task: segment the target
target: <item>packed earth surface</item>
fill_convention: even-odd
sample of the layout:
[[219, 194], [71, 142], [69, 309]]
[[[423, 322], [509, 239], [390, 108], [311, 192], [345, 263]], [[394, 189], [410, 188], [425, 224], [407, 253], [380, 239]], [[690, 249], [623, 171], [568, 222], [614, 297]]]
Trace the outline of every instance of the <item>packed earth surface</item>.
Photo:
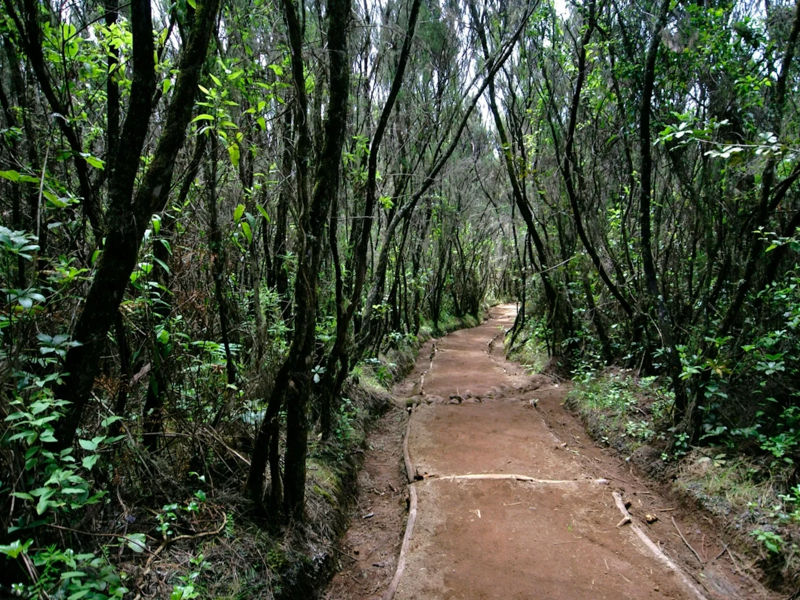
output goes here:
[[542, 375], [529, 376], [521, 366], [504, 359], [503, 336], [514, 321], [514, 305], [493, 307], [489, 319], [477, 327], [456, 332], [424, 345], [412, 373], [393, 390], [394, 405], [380, 420], [369, 439], [364, 468], [359, 477], [359, 497], [340, 549], [340, 570], [324, 595], [328, 600], [543, 599], [744, 599], [777, 598], [754, 579], [749, 563], [726, 544], [708, 515], [681, 502], [665, 489], [639, 478], [628, 462], [591, 441], [579, 420], [562, 407], [570, 384]]

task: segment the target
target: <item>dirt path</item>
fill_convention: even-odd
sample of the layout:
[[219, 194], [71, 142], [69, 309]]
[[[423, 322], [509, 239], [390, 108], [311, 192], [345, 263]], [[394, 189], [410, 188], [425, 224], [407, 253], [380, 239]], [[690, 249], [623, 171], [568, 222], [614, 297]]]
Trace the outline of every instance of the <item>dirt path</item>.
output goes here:
[[[627, 465], [590, 441], [577, 420], [561, 407], [568, 387], [539, 376], [528, 377], [519, 366], [502, 358], [502, 335], [513, 322], [513, 305], [493, 308], [490, 319], [477, 328], [455, 332], [424, 347], [413, 373], [393, 390], [398, 401], [410, 398], [414, 404], [403, 439], [404, 411], [399, 407], [387, 413], [370, 439], [370, 447], [360, 480], [361, 492], [353, 523], [342, 544], [342, 568], [325, 595], [328, 600], [545, 599], [740, 599], [773, 598], [746, 574], [746, 565], [721, 544], [707, 521], [649, 489], [631, 473]], [[414, 481], [408, 485], [402, 463]], [[648, 514], [658, 520], [648, 524]]]

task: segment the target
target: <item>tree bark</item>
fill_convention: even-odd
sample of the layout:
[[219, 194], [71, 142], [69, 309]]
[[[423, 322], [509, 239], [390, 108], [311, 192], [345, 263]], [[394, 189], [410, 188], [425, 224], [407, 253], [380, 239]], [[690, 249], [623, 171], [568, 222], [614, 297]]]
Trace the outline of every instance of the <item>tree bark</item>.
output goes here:
[[[582, 37], [578, 55], [577, 78], [570, 106], [569, 119], [566, 135], [564, 157], [561, 168], [566, 189], [573, 215], [576, 230], [600, 277], [628, 316], [632, 316], [634, 312], [630, 303], [619, 288], [611, 279], [606, 271], [594, 246], [588, 236], [584, 227], [581, 209], [578, 200], [578, 195], [572, 173], [577, 164], [574, 148], [574, 142], [580, 98], [588, 67], [586, 63], [586, 48], [596, 27], [595, 1], [589, 5], [589, 22]], [[649, 127], [649, 105], [650, 99], [648, 95], [648, 125]], [[661, 35], [659, 29], [657, 35]]]
[[153, 213], [162, 209], [168, 195], [176, 156], [185, 139], [185, 131], [190, 119], [201, 68], [206, 56], [212, 29], [215, 24], [219, 0], [206, 0], [198, 5], [198, 11], [189, 39], [181, 53], [175, 90], [168, 106], [166, 121], [153, 158], [135, 195], [133, 189], [141, 152], [152, 113], [151, 100], [155, 84], [151, 11], [149, 0], [134, 0], [132, 7], [133, 54], [134, 72], [129, 109], [123, 127], [115, 171], [109, 183], [109, 230], [97, 270], [73, 333], [73, 339], [81, 344], [68, 350], [64, 370], [68, 373], [57, 392], [58, 397], [70, 402], [68, 412], [58, 424], [57, 432], [58, 446], [65, 447], [72, 443], [88, 400], [98, 369], [98, 358], [117, 311], [135, 264], [143, 235]]
[[[261, 504], [267, 458], [277, 442], [276, 418], [281, 406], [286, 405], [286, 445], [283, 480], [283, 507], [286, 517], [299, 521], [303, 520], [308, 434], [308, 399], [312, 392], [312, 366], [317, 309], [317, 286], [323, 246], [323, 232], [332, 200], [338, 192], [341, 157], [347, 118], [347, 103], [349, 92], [349, 58], [347, 48], [347, 36], [350, 18], [350, 0], [329, 0], [327, 6], [327, 40], [329, 67], [330, 95], [322, 149], [315, 169], [313, 193], [309, 194], [308, 183], [311, 155], [311, 140], [302, 48], [302, 30], [293, 0], [282, 0], [282, 7], [288, 33], [293, 82], [296, 96], [295, 113], [298, 135], [295, 158], [301, 242], [294, 297], [294, 336], [286, 359], [279, 372], [254, 448], [247, 485], [251, 497]], [[276, 482], [273, 466], [273, 491]]]
[[[352, 262], [353, 284], [345, 307], [343, 296], [337, 299], [337, 325], [335, 341], [327, 361], [321, 388], [321, 427], [323, 438], [327, 438], [331, 431], [332, 417], [331, 413], [335, 397], [339, 394], [349, 367], [347, 352], [347, 345], [350, 326], [362, 293], [367, 269], [367, 258], [377, 196], [377, 162], [380, 149], [390, 116], [402, 86], [420, 7], [422, 0], [413, 0], [410, 11], [403, 44], [388, 96], [382, 110], [370, 144], [368, 160], [364, 208], [363, 213], [354, 226], [353, 237], [356, 241]], [[338, 261], [338, 253], [334, 253], [333, 261]], [[337, 232], [331, 232], [332, 240]]]

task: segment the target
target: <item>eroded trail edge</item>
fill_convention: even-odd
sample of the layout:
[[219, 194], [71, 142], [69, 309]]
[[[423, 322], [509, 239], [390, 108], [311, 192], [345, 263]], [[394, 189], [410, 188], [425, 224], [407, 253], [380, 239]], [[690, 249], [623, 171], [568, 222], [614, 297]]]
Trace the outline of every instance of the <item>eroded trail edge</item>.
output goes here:
[[[392, 460], [384, 453], [393, 451], [378, 440], [377, 462], [367, 457], [368, 484], [402, 465], [407, 477], [405, 497], [408, 509], [404, 534], [388, 535], [382, 547], [377, 539], [388, 530], [384, 521], [356, 517], [345, 541], [352, 562], [329, 590], [327, 598], [400, 600], [545, 598], [554, 600], [644, 598], [728, 599], [773, 597], [726, 557], [725, 546], [708, 522], [649, 488], [632, 474], [628, 465], [589, 440], [579, 422], [561, 407], [569, 386], [541, 376], [528, 376], [520, 366], [505, 360], [499, 340], [514, 320], [514, 306], [492, 308], [490, 319], [477, 328], [455, 332], [424, 349], [412, 374], [393, 390], [397, 400], [412, 407], [393, 449], [403, 454]], [[362, 514], [393, 499], [389, 495], [362, 496], [358, 510]], [[396, 559], [373, 560], [394, 549]], [[693, 539], [691, 554], [683, 535]]]

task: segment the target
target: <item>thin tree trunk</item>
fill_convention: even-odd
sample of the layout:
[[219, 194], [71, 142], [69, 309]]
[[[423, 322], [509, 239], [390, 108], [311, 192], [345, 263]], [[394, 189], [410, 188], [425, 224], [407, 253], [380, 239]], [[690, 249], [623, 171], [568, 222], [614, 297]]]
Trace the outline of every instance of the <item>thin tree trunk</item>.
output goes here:
[[[142, 417], [143, 429], [142, 434], [145, 447], [151, 452], [157, 450], [159, 437], [163, 430], [163, 417], [170, 377], [169, 366], [169, 356], [172, 343], [171, 334], [166, 341], [155, 336], [155, 326], [159, 325], [169, 333], [169, 316], [172, 310], [172, 297], [170, 273], [167, 267], [171, 256], [170, 246], [173, 236], [176, 217], [172, 211], [166, 211], [162, 217], [159, 232], [153, 243], [154, 264], [150, 275], [152, 281], [157, 283], [162, 295], [159, 302], [155, 303], [152, 313], [153, 327], [151, 334], [151, 366]], [[194, 152], [175, 202], [176, 206], [183, 206], [197, 174], [206, 148], [207, 136], [200, 135], [196, 139]]]
[[687, 405], [687, 397], [684, 383], [681, 377], [681, 365], [675, 344], [673, 326], [663, 296], [660, 292], [652, 253], [651, 224], [652, 163], [650, 121], [651, 103], [654, 87], [656, 62], [661, 38], [661, 32], [666, 24], [669, 11], [670, 0], [663, 0], [659, 12], [659, 17], [652, 35], [646, 58], [643, 82], [642, 98], [640, 108], [640, 207], [640, 240], [644, 275], [651, 306], [655, 309], [662, 344], [666, 352], [668, 372], [675, 396], [674, 415], [676, 422], [682, 419], [686, 413]]
[[[566, 189], [573, 215], [576, 230], [600, 277], [628, 316], [633, 316], [633, 308], [616, 284], [612, 281], [605, 269], [595, 248], [586, 232], [578, 199], [578, 194], [572, 174], [577, 164], [574, 148], [574, 141], [581, 94], [587, 73], [586, 48], [596, 27], [596, 4], [593, 0], [589, 7], [589, 21], [584, 32], [578, 54], [577, 77], [570, 107], [570, 114], [567, 129], [564, 157], [561, 168]], [[650, 100], [648, 96], [648, 112]]]
[[[337, 294], [337, 325], [335, 341], [327, 362], [321, 388], [322, 401], [321, 410], [321, 426], [323, 438], [328, 438], [331, 430], [333, 400], [338, 396], [348, 368], [347, 344], [350, 326], [356, 309], [359, 305], [366, 275], [368, 253], [375, 207], [377, 199], [377, 162], [380, 149], [391, 114], [402, 86], [420, 7], [422, 0], [413, 0], [410, 10], [403, 44], [388, 96], [379, 117], [375, 132], [372, 137], [368, 159], [363, 218], [358, 219], [354, 225], [353, 238], [356, 242], [354, 247], [351, 271], [354, 275], [348, 303], [345, 308], [343, 294]], [[338, 253], [334, 253], [333, 261], [338, 261]]]
[[349, 59], [347, 49], [347, 34], [350, 18], [350, 0], [329, 0], [327, 6], [327, 37], [330, 72], [330, 99], [325, 126], [323, 146], [315, 169], [313, 194], [309, 194], [309, 163], [312, 152], [302, 46], [302, 31], [294, 3], [290, 0], [282, 0], [282, 7], [288, 33], [292, 72], [296, 98], [295, 113], [298, 135], [295, 157], [295, 168], [297, 175], [297, 197], [300, 215], [299, 230], [302, 234], [294, 297], [294, 336], [286, 359], [279, 372], [253, 452], [247, 486], [251, 497], [260, 504], [264, 486], [264, 472], [269, 455], [276, 442], [275, 420], [280, 407], [285, 405], [287, 422], [283, 482], [283, 505], [286, 517], [302, 521], [304, 508], [308, 427], [308, 402], [312, 389], [311, 373], [317, 309], [317, 287], [322, 250], [322, 236], [333, 196], [338, 193], [341, 157], [347, 117], [347, 103], [349, 91]]
[[[209, 161], [206, 174], [207, 208], [209, 219], [209, 248], [211, 252], [211, 271], [214, 284], [214, 292], [220, 324], [220, 334], [226, 357], [226, 373], [228, 386], [235, 385], [236, 379], [236, 370], [230, 346], [230, 326], [229, 311], [225, 291], [225, 250], [218, 221], [217, 173], [218, 159], [218, 138], [212, 134]], [[222, 413], [222, 406], [213, 422], [215, 427]]]
[[283, 147], [281, 163], [281, 173], [286, 180], [283, 184], [278, 199], [278, 203], [276, 211], [276, 226], [273, 244], [273, 268], [271, 278], [271, 283], [275, 288], [281, 307], [281, 315], [284, 320], [291, 320], [291, 300], [289, 296], [289, 281], [286, 266], [286, 256], [287, 250], [286, 239], [288, 212], [288, 208], [291, 201], [291, 190], [288, 182], [292, 169], [292, 111], [287, 110], [284, 119], [282, 130]]
[[[107, 61], [107, 68], [108, 72], [106, 83], [107, 105], [106, 150], [106, 173], [112, 173], [115, 165], [115, 160], [119, 145], [120, 101], [120, 94], [117, 69], [119, 68], [119, 52], [117, 48], [111, 47], [108, 52]], [[105, 16], [105, 23], [107, 27], [111, 27], [117, 23], [119, 12], [119, 0], [104, 0]]]

